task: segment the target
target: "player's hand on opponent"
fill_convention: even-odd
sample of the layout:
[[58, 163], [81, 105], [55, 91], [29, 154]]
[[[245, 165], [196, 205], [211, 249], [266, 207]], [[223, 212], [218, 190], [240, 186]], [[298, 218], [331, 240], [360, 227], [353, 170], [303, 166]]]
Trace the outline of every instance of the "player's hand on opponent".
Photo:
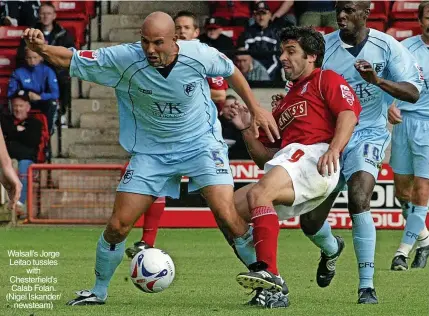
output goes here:
[[251, 124], [250, 129], [255, 137], [255, 138], [259, 138], [259, 128], [262, 128], [270, 141], [274, 143], [276, 139], [280, 139], [280, 135], [278, 127], [272, 115], [272, 113], [259, 106], [254, 108], [254, 112], [252, 116], [252, 120]]
[[33, 51], [36, 52], [40, 52], [45, 44], [45, 39], [42, 31], [32, 28], [28, 28], [24, 30], [22, 37], [25, 41], [28, 48]]
[[251, 124], [251, 115], [246, 105], [242, 104], [241, 104], [237, 101], [233, 102], [235, 103], [229, 104], [224, 106], [223, 111], [223, 116], [232, 122], [235, 127], [239, 130], [244, 130], [249, 128]]
[[388, 110], [388, 121], [393, 125], [400, 123], [402, 123], [402, 118], [400, 110], [397, 108], [395, 103], [392, 103], [392, 104]]
[[320, 175], [324, 177], [326, 176], [330, 176], [337, 172], [339, 169], [338, 163], [340, 155], [339, 151], [329, 148], [319, 159], [317, 166], [318, 171]]
[[364, 60], [357, 60], [354, 65], [356, 69], [364, 80], [371, 84], [378, 85], [380, 79], [370, 63]]
[[272, 105], [273, 110], [278, 107], [283, 99], [284, 99], [285, 95], [283, 94], [275, 94], [277, 95], [273, 95], [272, 98], [271, 107]]
[[7, 192], [9, 199], [8, 207], [11, 211], [15, 208], [18, 201], [20, 197], [22, 188], [22, 184], [20, 181], [14, 168], [10, 165], [3, 168], [0, 172], [0, 182], [5, 188]]

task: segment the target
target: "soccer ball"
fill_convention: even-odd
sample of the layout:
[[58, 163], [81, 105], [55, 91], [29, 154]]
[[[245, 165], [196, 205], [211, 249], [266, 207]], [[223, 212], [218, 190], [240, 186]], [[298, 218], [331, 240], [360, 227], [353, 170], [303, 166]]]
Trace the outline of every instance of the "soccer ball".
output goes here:
[[175, 275], [175, 266], [170, 256], [165, 252], [159, 249], [153, 248], [149, 248], [141, 251], [135, 255], [131, 262], [130, 269], [131, 280], [136, 287], [140, 290], [147, 293], [155, 293], [160, 292], [168, 288], [174, 279]]

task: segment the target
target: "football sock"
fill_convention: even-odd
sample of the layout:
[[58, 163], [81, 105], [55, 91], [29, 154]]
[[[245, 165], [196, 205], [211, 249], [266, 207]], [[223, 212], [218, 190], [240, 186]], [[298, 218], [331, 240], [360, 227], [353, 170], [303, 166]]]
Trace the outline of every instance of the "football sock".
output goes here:
[[319, 231], [314, 235], [307, 235], [307, 236], [317, 247], [321, 249], [324, 254], [330, 257], [331, 256], [335, 255], [338, 251], [338, 244], [337, 239], [333, 236], [330, 225], [329, 224], [327, 220], [326, 219], [323, 225]]
[[351, 217], [353, 222], [352, 233], [355, 252], [358, 264], [359, 280], [359, 289], [364, 288], [374, 288], [373, 284], [374, 266], [375, 247], [376, 239], [376, 230], [371, 213], [369, 210], [362, 213], [352, 215]]
[[141, 240], [150, 246], [154, 247], [160, 220], [164, 210], [165, 209], [161, 207], [157, 207], [153, 204], [147, 211], [144, 215], [143, 232]]
[[279, 230], [280, 231], [277, 213], [272, 207], [262, 206], [252, 209], [252, 222], [254, 225], [253, 236], [254, 244], [256, 251], [257, 260], [265, 262], [268, 266], [267, 270], [278, 276], [277, 261], [277, 249]]
[[418, 239], [419, 235], [425, 227], [425, 220], [427, 212], [427, 206], [417, 206], [410, 203], [410, 211], [408, 215], [404, 231], [400, 248], [397, 253], [399, 252], [407, 257], [417, 239]]
[[420, 233], [418, 239], [418, 248], [423, 247], [429, 246], [429, 232], [426, 225]]
[[245, 264], [247, 267], [251, 264], [256, 262], [256, 252], [253, 241], [253, 227], [249, 225], [249, 228], [247, 232], [242, 236], [234, 239], [235, 248], [237, 253], [240, 258]]
[[111, 244], [107, 242], [104, 238], [104, 231], [101, 235], [97, 244], [96, 257], [96, 263], [95, 268], [96, 280], [95, 285], [91, 291], [94, 294], [99, 298], [103, 300], [107, 299], [107, 289], [109, 285], [111, 279], [116, 269], [121, 262], [122, 261], [125, 249], [125, 240], [117, 244]]

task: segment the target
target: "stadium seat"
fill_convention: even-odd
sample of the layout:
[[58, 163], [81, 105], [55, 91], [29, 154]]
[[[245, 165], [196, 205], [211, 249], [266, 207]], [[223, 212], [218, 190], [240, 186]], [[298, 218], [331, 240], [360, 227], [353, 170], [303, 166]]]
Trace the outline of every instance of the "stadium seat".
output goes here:
[[46, 117], [41, 111], [37, 110], [30, 110], [29, 115], [29, 117], [31, 117], [35, 118], [41, 122], [42, 124], [42, 132], [41, 139], [39, 145], [39, 149], [37, 159], [37, 163], [42, 163], [46, 162], [48, 151], [50, 138], [50, 134], [48, 128], [47, 118]]
[[0, 48], [0, 76], [7, 76], [9, 77], [10, 75], [16, 67], [16, 61], [17, 49], [6, 49]]
[[392, 8], [391, 15], [390, 15], [393, 20], [416, 20], [418, 17], [418, 7], [420, 3], [420, 1], [412, 0], [408, 0], [404, 1], [395, 1]]
[[222, 29], [223, 29], [222, 32], [223, 34], [229, 37], [233, 40], [235, 46], [237, 41], [237, 40], [245, 28], [241, 26], [223, 26]]
[[409, 37], [420, 34], [422, 30], [418, 27], [419, 28], [405, 27], [391, 27], [385, 32], [388, 34], [392, 36], [399, 41], [401, 41]]
[[86, 11], [87, 9], [85, 1], [52, 1], [52, 3], [55, 7], [57, 16], [57, 20], [61, 21], [62, 20], [84, 20], [86, 24], [89, 22], [89, 17], [90, 13]]
[[63, 27], [74, 37], [76, 48], [79, 49], [84, 45], [86, 44], [86, 35], [85, 37], [86, 29], [86, 25], [84, 21], [58, 21], [59, 24]]
[[86, 13], [89, 14], [90, 18], [92, 18], [96, 17], [96, 1], [85, 1], [86, 9]]
[[367, 22], [367, 26], [370, 28], [372, 28], [382, 32], [385, 32], [386, 28], [386, 23], [384, 21], [380, 20], [368, 20]]
[[8, 107], [4, 107], [8, 102], [7, 95], [9, 80], [9, 78], [7, 77], [0, 77], [0, 105], [2, 105], [0, 113], [1, 113]]
[[331, 27], [315, 27], [315, 31], [316, 30], [322, 34], [324, 34], [322, 35], [328, 34], [334, 31], [335, 31], [335, 29]]
[[15, 27], [7, 26], [0, 26], [0, 47], [4, 47], [9, 48], [17, 47], [20, 45], [22, 33], [27, 28], [24, 26]]
[[370, 14], [368, 20], [371, 21], [382, 21], [387, 22], [388, 20], [390, 6], [390, 2], [389, 0], [385, 0], [383, 1], [372, 1], [371, 3], [370, 10]]

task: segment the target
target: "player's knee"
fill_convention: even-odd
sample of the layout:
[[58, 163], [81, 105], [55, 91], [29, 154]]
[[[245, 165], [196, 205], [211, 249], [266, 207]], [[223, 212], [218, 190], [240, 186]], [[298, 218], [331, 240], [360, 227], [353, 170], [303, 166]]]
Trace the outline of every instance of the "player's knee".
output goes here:
[[360, 191], [356, 191], [354, 192], [349, 192], [349, 199], [348, 203], [349, 207], [349, 210], [351, 214], [356, 214], [364, 212], [369, 210], [370, 208], [371, 195], [365, 193], [365, 192]]
[[247, 198], [248, 204], [250, 209], [252, 209], [261, 205], [263, 199], [266, 199], [266, 194], [264, 186], [260, 185], [261, 184], [256, 184], [248, 191], [246, 196]]
[[305, 235], [310, 236], [314, 235], [320, 230], [324, 223], [324, 219], [320, 218], [319, 218], [312, 212], [308, 212], [310, 213], [302, 214], [300, 217], [300, 225], [301, 229]]
[[429, 193], [428, 195], [429, 190], [428, 186], [424, 185], [417, 185], [415, 184], [413, 188], [412, 196], [411, 200], [413, 201], [413, 204], [420, 205], [427, 205], [428, 201]]
[[117, 243], [121, 242], [125, 240], [133, 225], [129, 223], [126, 223], [118, 218], [114, 217], [112, 217], [109, 221], [107, 225], [107, 227], [105, 231], [105, 237], [107, 242], [113, 243]]

